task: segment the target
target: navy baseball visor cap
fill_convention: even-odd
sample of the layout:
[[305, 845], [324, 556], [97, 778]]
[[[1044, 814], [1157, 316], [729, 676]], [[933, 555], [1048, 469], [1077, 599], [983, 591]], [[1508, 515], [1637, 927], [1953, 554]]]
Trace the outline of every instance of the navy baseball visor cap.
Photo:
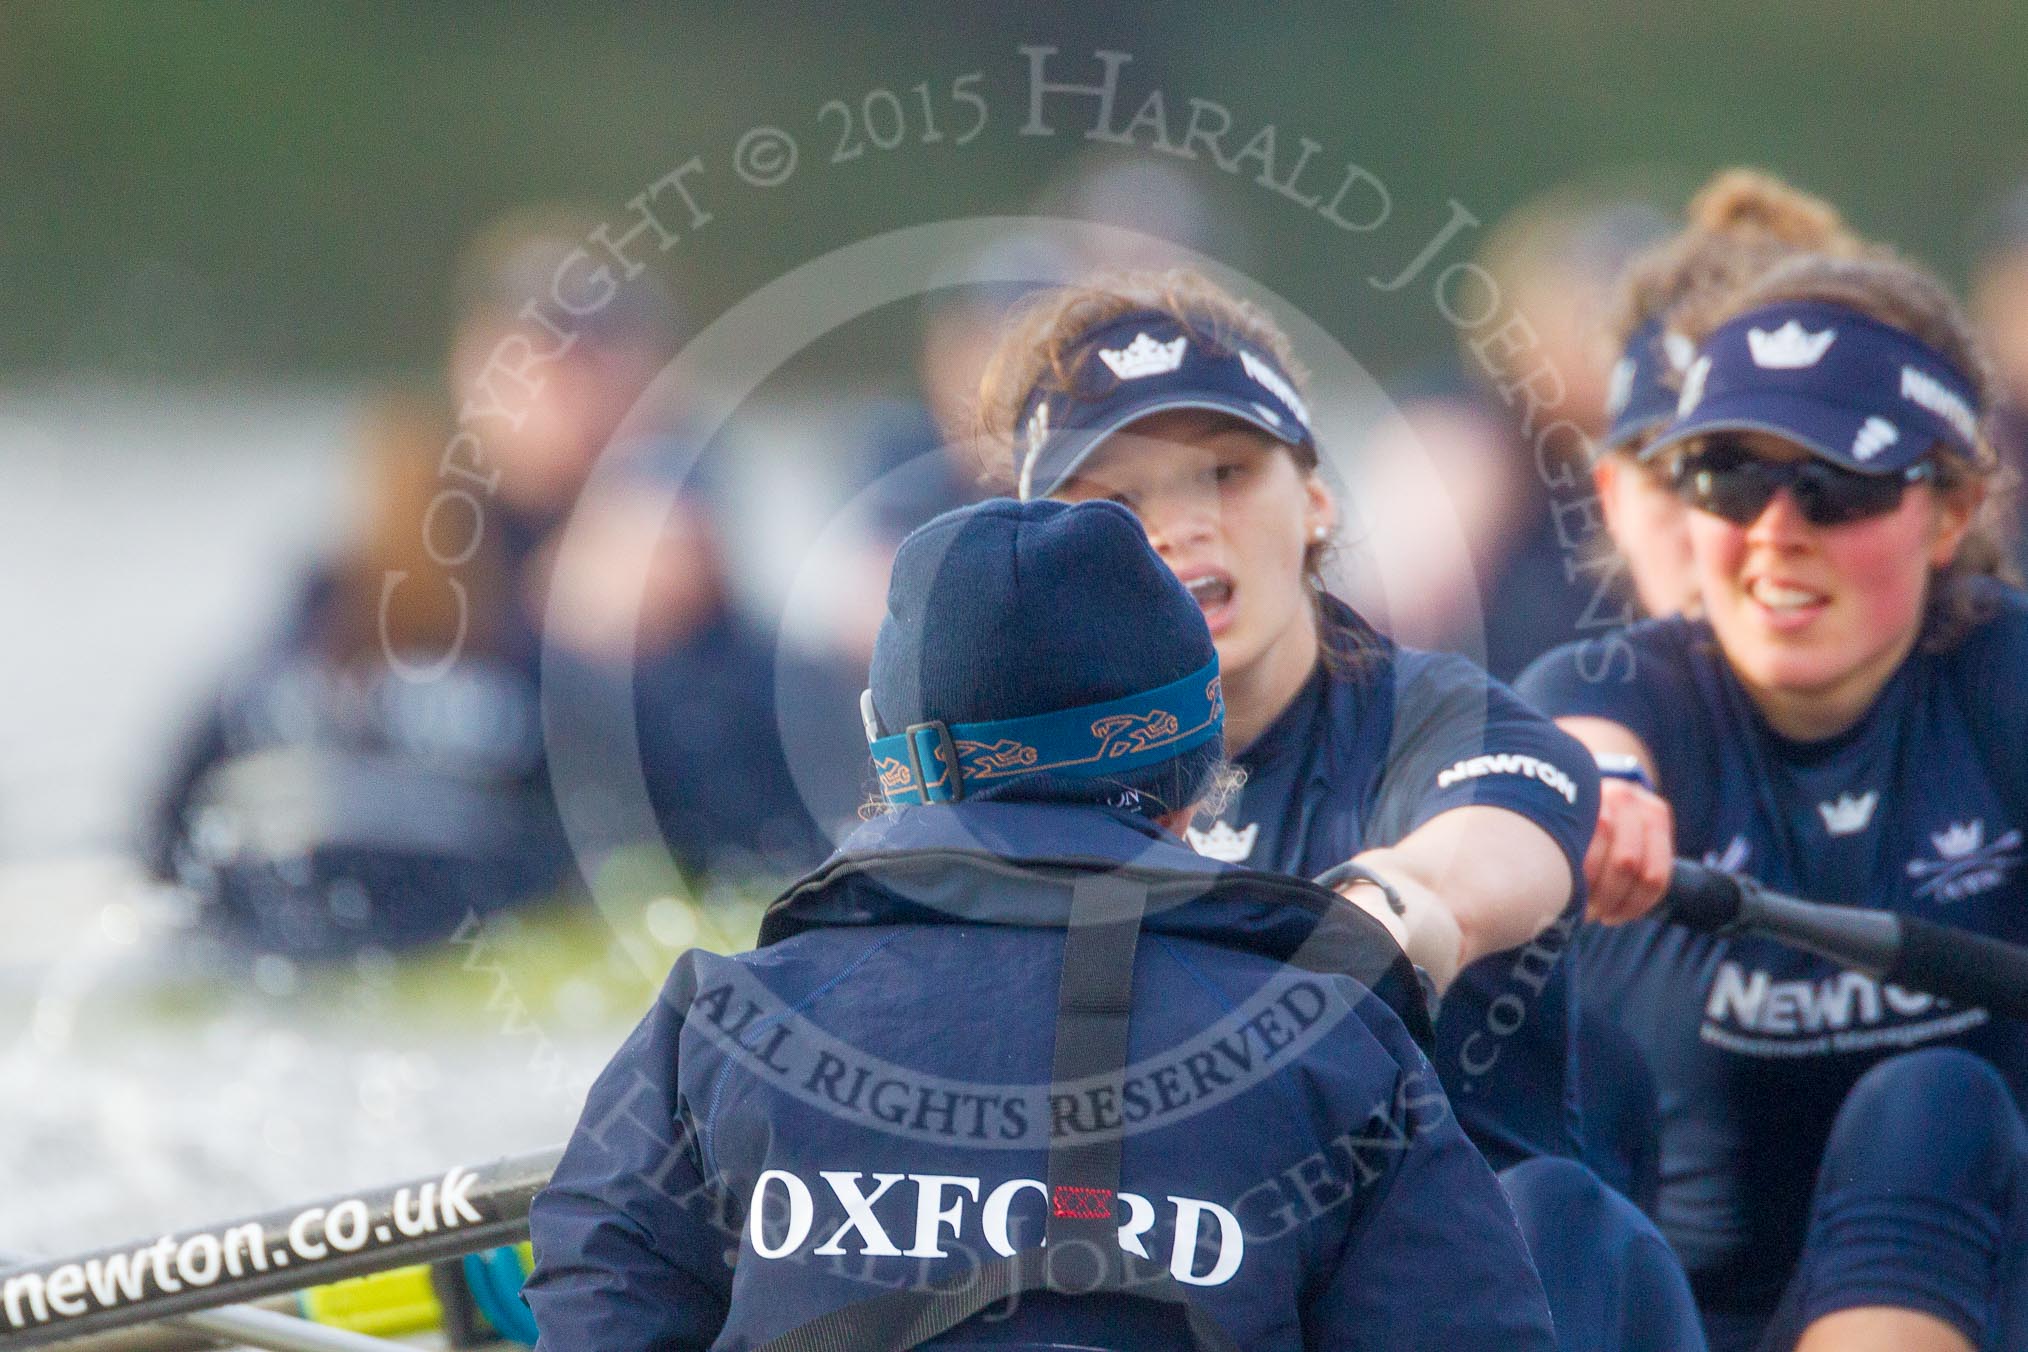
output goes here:
[[1270, 353], [1241, 339], [1185, 325], [1166, 312], [1141, 308], [1096, 326], [1081, 337], [1067, 356], [1068, 388], [1052, 389], [1045, 382], [1029, 393], [1017, 419], [1014, 452], [1019, 497], [1024, 500], [1048, 497], [1075, 473], [1101, 442], [1140, 419], [1169, 410], [1198, 409], [1227, 414], [1291, 446], [1315, 448], [1309, 411], [1285, 370]]
[[1606, 449], [1625, 449], [1642, 436], [1668, 424], [1674, 417], [1679, 396], [1674, 384], [1695, 357], [1695, 347], [1685, 335], [1667, 329], [1660, 318], [1651, 318], [1638, 327], [1628, 340], [1610, 375], [1607, 408], [1610, 424], [1601, 442]]
[[1903, 331], [1850, 308], [1818, 301], [1773, 303], [1738, 316], [1708, 334], [1684, 373], [1675, 416], [1644, 452], [1644, 459], [1692, 438], [1719, 432], [1766, 432], [1794, 442], [1836, 466], [1868, 476], [1903, 472], [1941, 448], [1977, 460], [1978, 399], [1970, 378], [1940, 352]]

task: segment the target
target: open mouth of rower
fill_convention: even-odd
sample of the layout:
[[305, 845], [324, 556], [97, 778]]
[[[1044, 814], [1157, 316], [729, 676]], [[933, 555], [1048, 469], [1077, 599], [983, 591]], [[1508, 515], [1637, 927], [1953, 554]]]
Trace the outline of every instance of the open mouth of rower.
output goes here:
[[1199, 606], [1213, 639], [1219, 638], [1232, 624], [1236, 615], [1233, 600], [1235, 588], [1231, 575], [1217, 570], [1179, 575], [1189, 593]]
[[1229, 603], [1234, 593], [1230, 577], [1214, 573], [1197, 577], [1186, 582], [1186, 588], [1202, 609], [1209, 611]]
[[1825, 606], [1829, 598], [1822, 592], [1796, 584], [1760, 577], [1752, 580], [1747, 589], [1749, 596], [1773, 617], [1784, 618], [1799, 617], [1813, 613]]

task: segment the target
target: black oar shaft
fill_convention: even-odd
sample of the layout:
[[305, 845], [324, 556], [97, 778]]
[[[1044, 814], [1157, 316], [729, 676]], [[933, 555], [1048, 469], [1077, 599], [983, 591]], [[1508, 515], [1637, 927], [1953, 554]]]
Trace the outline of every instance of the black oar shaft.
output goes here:
[[1892, 912], [1806, 902], [1755, 886], [1744, 889], [1739, 923], [1746, 928], [1781, 939], [1785, 943], [1828, 958], [1877, 977], [1888, 977], [1900, 956], [1904, 937], [1903, 918]]
[[433, 1261], [525, 1239], [530, 1201], [549, 1180], [561, 1151], [552, 1149], [248, 1217], [0, 1271], [0, 1349], [34, 1347], [197, 1310], [237, 1304], [394, 1267]]
[[1751, 880], [1678, 859], [1659, 916], [1701, 931], [1717, 933], [1753, 932], [1901, 985], [1968, 1006], [1982, 1006], [1999, 1015], [2028, 1021], [2028, 948], [1971, 931], [1889, 911], [1809, 902], [1774, 892]]
[[1958, 1003], [1982, 1005], [2000, 1015], [2028, 1021], [2028, 949], [1980, 934], [1916, 918], [1904, 918], [1899, 960], [1885, 974], [1897, 984], [1942, 995]]

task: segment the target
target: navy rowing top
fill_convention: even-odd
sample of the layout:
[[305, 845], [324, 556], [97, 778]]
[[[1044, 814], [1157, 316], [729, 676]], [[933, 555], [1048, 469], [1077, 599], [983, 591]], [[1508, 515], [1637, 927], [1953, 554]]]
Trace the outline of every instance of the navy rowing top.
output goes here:
[[1496, 1169], [1539, 1154], [1583, 1157], [1573, 1036], [1576, 1020], [1571, 989], [1556, 960], [1582, 908], [1582, 860], [1596, 816], [1597, 778], [1592, 758], [1574, 741], [1463, 657], [1397, 647], [1333, 600], [1334, 649], [1289, 706], [1236, 759], [1246, 783], [1214, 825], [1187, 833], [1198, 852], [1261, 869], [1310, 877], [1365, 850], [1393, 844], [1444, 811], [1476, 803], [1506, 808], [1541, 826], [1564, 852], [1577, 882], [1561, 922], [1528, 947], [1490, 956], [1465, 968], [1447, 994], [1436, 1027], [1438, 1073], [1467, 1132]]
[[[1992, 582], [1979, 591], [1993, 615], [1950, 651], [1912, 653], [1858, 724], [1824, 741], [1794, 742], [1766, 725], [1721, 656], [1708, 624], [1673, 617], [1549, 653], [1520, 678], [1519, 690], [1548, 714], [1600, 716], [1629, 728], [1648, 745], [1675, 816], [1677, 854], [1754, 876], [1777, 890], [1825, 902], [1888, 908], [2019, 942], [2028, 941], [2028, 879], [2021, 870], [2028, 769], [2028, 595]], [[1819, 1158], [1834, 1115], [1855, 1080], [1881, 1058], [1917, 1045], [1960, 1045], [1988, 1057], [2020, 1094], [2028, 1087], [2028, 1036], [2018, 1025], [1895, 987], [1761, 937], [1714, 938], [1648, 920], [1617, 927], [1584, 926], [1574, 950], [1582, 1000], [1613, 1010], [1645, 1052], [1658, 1085], [1662, 1137], [1659, 1224], [1684, 1261], [1707, 1308], [1751, 1310], [1775, 1303], [1800, 1250]]]

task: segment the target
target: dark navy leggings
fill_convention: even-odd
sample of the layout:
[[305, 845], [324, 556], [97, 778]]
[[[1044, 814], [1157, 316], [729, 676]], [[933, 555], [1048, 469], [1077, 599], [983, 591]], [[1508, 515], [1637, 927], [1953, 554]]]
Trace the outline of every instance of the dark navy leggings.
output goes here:
[[1556, 1325], [1560, 1352], [1704, 1352], [1705, 1340], [1687, 1278], [1667, 1242], [1639, 1209], [1582, 1165], [1566, 1159], [1536, 1157], [1506, 1169], [1500, 1175], [1540, 1275]]
[[[1795, 1275], [1757, 1345], [1766, 1352], [1787, 1352], [1811, 1322], [1835, 1311], [1864, 1306], [1893, 1306], [1929, 1313], [1957, 1327], [1979, 1348], [2015, 1352], [2028, 1347], [2028, 1128], [2005, 1082], [1988, 1063], [1964, 1051], [1926, 1048], [1896, 1056], [1872, 1068], [1854, 1086], [1836, 1117], [1818, 1176], [1808, 1233]], [[1712, 1346], [1730, 1345], [1742, 1330], [1713, 1326]]]

